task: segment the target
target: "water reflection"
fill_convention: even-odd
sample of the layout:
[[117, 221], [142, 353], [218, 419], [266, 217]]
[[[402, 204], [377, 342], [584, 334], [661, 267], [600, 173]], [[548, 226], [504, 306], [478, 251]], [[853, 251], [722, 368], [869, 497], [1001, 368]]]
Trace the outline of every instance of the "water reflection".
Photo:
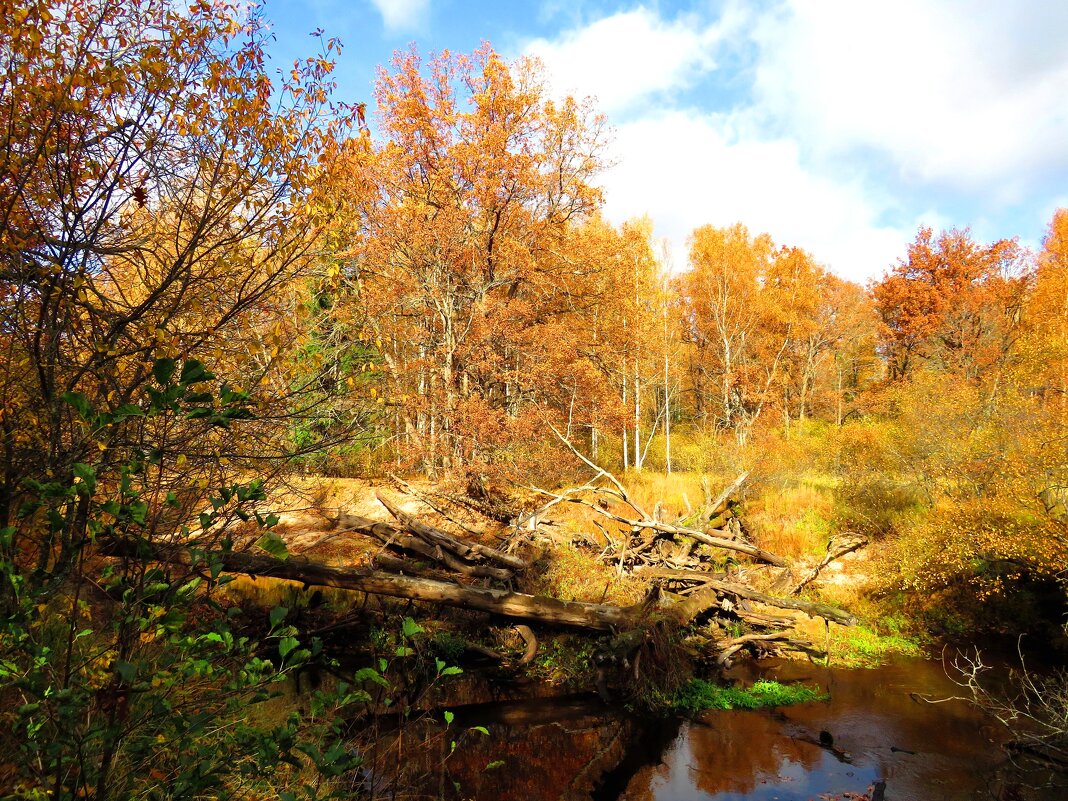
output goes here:
[[[947, 679], [941, 663], [907, 660], [872, 671], [835, 670], [791, 662], [761, 668], [766, 677], [818, 685], [830, 694], [831, 701], [795, 706], [776, 711], [706, 713], [699, 721], [685, 725], [667, 750], [661, 765], [637, 772], [621, 796], [629, 801], [712, 799], [719, 801], [804, 801], [831, 794], [864, 793], [878, 780], [886, 780], [886, 799], [956, 800], [1013, 798], [1018, 789], [1005, 779], [1006, 760], [999, 747], [1002, 734], [988, 719], [961, 700], [927, 704], [921, 696], [947, 698], [960, 690]], [[739, 676], [750, 681], [757, 676]]]
[[922, 697], [947, 698], [960, 690], [946, 678], [941, 663], [907, 660], [870, 671], [837, 670], [790, 662], [739, 669], [736, 679], [748, 683], [761, 676], [816, 685], [831, 695], [829, 701], [765, 711], [710, 712], [691, 722], [640, 720], [591, 698], [547, 698], [451, 706], [456, 718], [446, 730], [437, 714], [406, 731], [403, 758], [395, 757], [405, 776], [391, 787], [413, 788], [406, 798], [521, 799], [533, 801], [696, 801], [808, 801], [851, 793], [865, 793], [876, 781], [885, 780], [886, 801], [945, 801], [1068, 798], [1052, 790], [1028, 794], [1014, 784], [999, 742], [1004, 735], [990, 720], [960, 700], [930, 705]]

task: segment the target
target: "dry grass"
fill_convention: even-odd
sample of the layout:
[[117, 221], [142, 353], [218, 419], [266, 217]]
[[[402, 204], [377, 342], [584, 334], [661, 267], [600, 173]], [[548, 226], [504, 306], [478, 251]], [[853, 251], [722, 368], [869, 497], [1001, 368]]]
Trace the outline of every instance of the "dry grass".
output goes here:
[[606, 603], [624, 606], [637, 603], [643, 599], [647, 586], [645, 582], [629, 575], [620, 578], [614, 566], [600, 562], [588, 551], [577, 548], [560, 548], [544, 558], [544, 562], [538, 565], [537, 579], [529, 589], [536, 593], [562, 599], [593, 603]]
[[774, 488], [768, 487], [756, 497], [750, 500], [744, 519], [761, 546], [789, 558], [796, 558], [824, 554], [831, 533], [835, 504], [834, 496], [829, 489], [806, 482], [795, 486]]
[[[667, 473], [646, 471], [639, 473], [630, 471], [622, 479], [632, 499], [651, 515], [659, 501], [662, 505], [664, 519], [670, 521], [690, 514], [702, 506], [704, 498], [700, 480], [702, 475], [695, 473]], [[722, 484], [728, 483], [731, 479], [721, 480], [711, 476], [711, 484], [715, 493]]]

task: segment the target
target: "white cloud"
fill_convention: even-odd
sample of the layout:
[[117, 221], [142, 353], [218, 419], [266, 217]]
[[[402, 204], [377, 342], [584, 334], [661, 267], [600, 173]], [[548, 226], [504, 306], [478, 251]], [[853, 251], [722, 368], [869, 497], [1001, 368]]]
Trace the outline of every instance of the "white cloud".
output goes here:
[[732, 141], [725, 132], [725, 119], [674, 110], [627, 123], [618, 128], [616, 148], [622, 159], [606, 176], [607, 217], [617, 222], [646, 213], [654, 219], [658, 234], [670, 239], [676, 265], [686, 264], [686, 238], [694, 228], [706, 224], [725, 226], [741, 221], [754, 233], [768, 232], [778, 244], [803, 247], [841, 276], [860, 281], [880, 274], [901, 256], [916, 227], [906, 230], [881, 225], [877, 220], [888, 201], [872, 196], [860, 183], [839, 183], [808, 171], [801, 165], [796, 144], [786, 139]]
[[643, 6], [633, 10], [604, 17], [586, 26], [567, 31], [555, 40], [537, 39], [527, 44], [526, 53], [540, 57], [548, 68], [555, 88], [561, 92], [596, 97], [603, 112], [617, 113], [640, 105], [654, 93], [687, 87], [697, 78], [715, 68], [714, 49], [729, 28], [736, 24], [737, 15], [729, 13], [716, 23], [702, 22], [697, 16], [683, 16], [668, 22]]
[[429, 8], [430, 0], [370, 0], [382, 15], [384, 26], [388, 31], [395, 32], [417, 29], [422, 23]]
[[1064, 99], [1068, 94], [1068, 4], [1029, 0], [998, 4], [965, 0], [897, 0], [891, 3], [860, 3], [855, 0], [788, 0], [776, 12], [766, 14], [753, 32], [760, 49], [755, 85], [757, 104], [769, 122], [790, 131], [817, 155], [831, 159], [848, 150], [869, 150], [888, 155], [906, 179], [931, 182], [959, 189], [990, 191], [1002, 202], [1016, 202], [1027, 193], [1028, 185], [1052, 167], [1068, 168], [1068, 114], [1064, 114]]
[[667, 18], [650, 6], [617, 13], [526, 46], [545, 61], [557, 90], [596, 96], [618, 130], [615, 153], [620, 163], [605, 178], [608, 216], [617, 221], [647, 212], [673, 246], [675, 263], [685, 263], [685, 238], [696, 225], [744, 223], [754, 232], [768, 231], [779, 244], [802, 246], [841, 275], [859, 280], [879, 275], [903, 255], [920, 222], [937, 227], [965, 226], [974, 220], [957, 218], [954, 198], [981, 222], [1004, 219], [1006, 211], [1043, 207], [1068, 181], [1068, 4], [1034, 0], [995, 4], [970, 0], [901, 0], [880, 4], [841, 0], [777, 0], [760, 11], [729, 0], [717, 19], [695, 13]]

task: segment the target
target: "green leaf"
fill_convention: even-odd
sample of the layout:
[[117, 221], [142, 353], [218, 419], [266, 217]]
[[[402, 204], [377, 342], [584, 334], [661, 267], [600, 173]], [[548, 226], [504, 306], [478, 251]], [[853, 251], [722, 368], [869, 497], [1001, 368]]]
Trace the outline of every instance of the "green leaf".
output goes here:
[[474, 726], [471, 730], [479, 732], [486, 736], [489, 736], [490, 732], [485, 726]]
[[76, 410], [81, 418], [91, 422], [93, 415], [92, 407], [86, 395], [80, 392], [67, 392], [63, 394], [63, 400]]
[[410, 617], [406, 617], [403, 622], [402, 627], [402, 632], [405, 637], [412, 638], [426, 631]]
[[279, 646], [278, 648], [280, 656], [284, 658], [296, 648], [299, 646], [299, 640], [294, 637], [283, 637], [279, 642]]
[[213, 380], [215, 377], [212, 373], [208, 371], [200, 361], [195, 359], [189, 359], [184, 362], [179, 380], [179, 383], [187, 386], [195, 383]]
[[94, 468], [88, 464], [80, 463], [76, 463], [71, 467], [75, 478], [79, 479], [81, 483], [78, 488], [79, 495], [87, 497], [91, 497], [95, 491], [96, 487], [96, 476]]
[[405, 657], [410, 656], [415, 654], [415, 652], [412, 648], [405, 646], [398, 646], [395, 651], [395, 655], [399, 657]]
[[448, 676], [459, 675], [463, 673], [463, 671], [460, 667], [454, 666], [446, 667], [440, 671], [440, 676]]
[[444, 719], [447, 725], [451, 725], [454, 719], [454, 713], [446, 710], [444, 713]]
[[143, 526], [146, 522], [148, 510], [148, 502], [132, 502], [127, 507], [130, 518], [135, 522]]
[[288, 607], [278, 606], [272, 609], [269, 614], [269, 619], [271, 628], [275, 628], [285, 619], [289, 612]]
[[495, 770], [505, 765], [505, 760], [495, 760], [488, 763], [487, 764], [484, 769], [486, 771], [490, 771]]
[[286, 545], [279, 535], [272, 531], [266, 533], [256, 541], [256, 545], [272, 556], [280, 560], [286, 560], [289, 555]]
[[156, 360], [153, 366], [152, 371], [153, 376], [159, 385], [165, 385], [169, 383], [174, 374], [176, 367], [176, 360], [171, 358], [162, 358]]
[[388, 688], [390, 683], [382, 676], [380, 672], [369, 667], [365, 667], [355, 672], [353, 676], [353, 682], [360, 683], [366, 681], [370, 681], [381, 686]]
[[128, 684], [133, 682], [137, 672], [136, 666], [125, 661], [117, 660], [114, 665], [116, 673], [118, 674], [122, 681]]

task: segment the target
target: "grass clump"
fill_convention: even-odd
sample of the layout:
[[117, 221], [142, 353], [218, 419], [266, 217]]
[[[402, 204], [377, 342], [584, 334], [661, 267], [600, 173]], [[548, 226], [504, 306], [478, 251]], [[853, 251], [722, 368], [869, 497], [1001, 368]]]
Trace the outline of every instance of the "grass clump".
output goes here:
[[826, 700], [828, 696], [809, 686], [797, 684], [785, 685], [775, 681], [759, 680], [749, 688], [725, 687], [695, 678], [678, 690], [672, 700], [672, 706], [679, 712], [694, 714], [707, 710], [755, 709], [784, 706], [822, 700]]
[[875, 667], [885, 663], [891, 656], [903, 656], [918, 657], [922, 656], [921, 644], [915, 639], [901, 633], [879, 633], [863, 625], [847, 628], [835, 627], [831, 635], [828, 651], [830, 663], [843, 667]]

